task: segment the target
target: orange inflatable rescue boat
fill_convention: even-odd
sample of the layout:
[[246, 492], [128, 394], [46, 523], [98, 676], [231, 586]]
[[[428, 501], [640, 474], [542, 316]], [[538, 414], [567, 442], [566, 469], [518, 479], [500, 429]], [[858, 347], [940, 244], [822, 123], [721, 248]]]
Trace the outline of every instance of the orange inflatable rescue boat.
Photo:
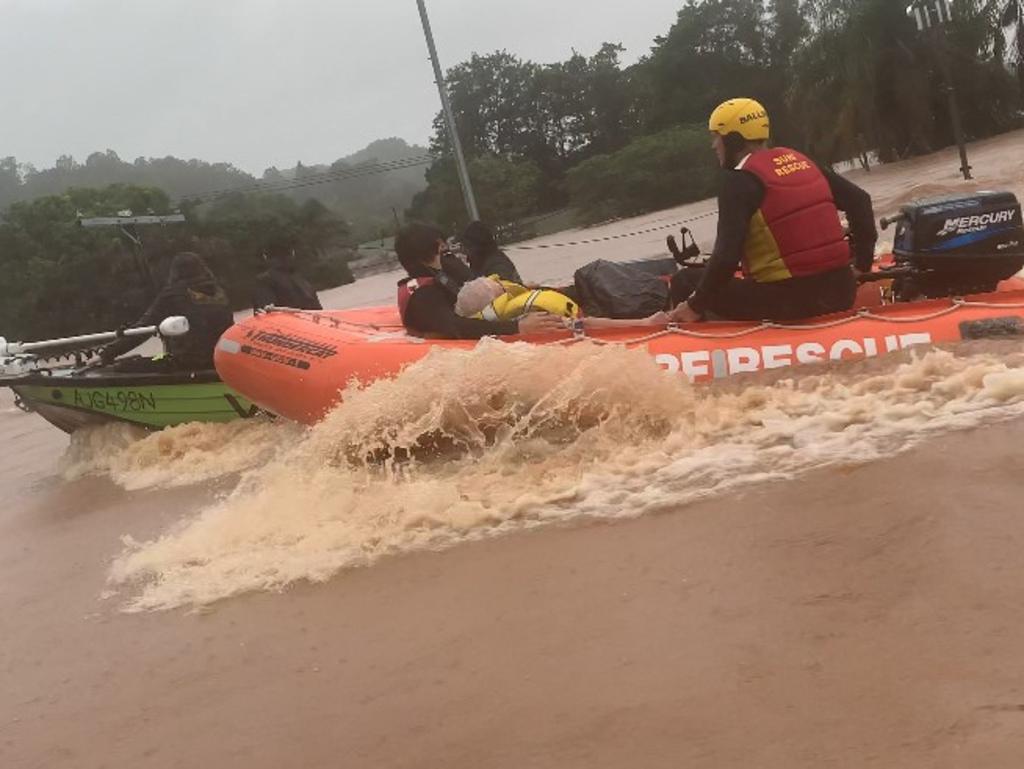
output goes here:
[[[1024, 266], [1024, 237], [1019, 204], [1009, 193], [979, 193], [971, 197], [921, 202], [904, 207], [899, 216], [893, 258], [860, 289], [856, 308], [850, 312], [793, 323], [757, 322], [715, 322], [662, 326], [641, 325], [502, 339], [539, 344], [619, 344], [644, 350], [664, 369], [698, 383], [736, 374], [810, 363], [876, 356], [912, 347], [997, 336], [1024, 335], [1024, 280], [1012, 276]], [[343, 388], [353, 379], [364, 383], [393, 376], [434, 349], [470, 349], [478, 341], [422, 339], [405, 332], [396, 306], [333, 311], [271, 310], [239, 322], [222, 335], [215, 352], [216, 370], [226, 384], [263, 409], [303, 423], [314, 423], [339, 401]]]
[[[613, 343], [646, 350], [665, 369], [698, 382], [741, 373], [823, 361], [875, 356], [911, 347], [997, 335], [1024, 334], [1024, 282], [1018, 279], [999, 292], [960, 299], [942, 299], [870, 308], [797, 324], [718, 322], [663, 327], [641, 326], [598, 330], [580, 337], [568, 332], [540, 337], [506, 337], [502, 339], [540, 344]], [[406, 334], [395, 307], [378, 307], [343, 311], [274, 310], [247, 319], [230, 328], [220, 340], [215, 355], [216, 368], [224, 382], [267, 411], [301, 422], [314, 423], [339, 401], [341, 391], [351, 379], [366, 382], [395, 375], [436, 348], [470, 349], [477, 340], [427, 340]]]

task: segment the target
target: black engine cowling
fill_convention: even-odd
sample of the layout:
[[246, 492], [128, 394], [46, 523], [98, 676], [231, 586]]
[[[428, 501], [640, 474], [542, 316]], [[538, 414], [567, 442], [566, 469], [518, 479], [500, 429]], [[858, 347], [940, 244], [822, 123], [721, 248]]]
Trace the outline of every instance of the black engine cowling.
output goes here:
[[894, 259], [900, 275], [894, 280], [893, 289], [898, 299], [907, 301], [922, 297], [942, 297], [994, 291], [999, 282], [1024, 269], [1024, 228], [1020, 204], [1014, 194], [1009, 192], [979, 192], [968, 196], [954, 196], [917, 201], [901, 207], [900, 215], [891, 220], [898, 222], [894, 240]]

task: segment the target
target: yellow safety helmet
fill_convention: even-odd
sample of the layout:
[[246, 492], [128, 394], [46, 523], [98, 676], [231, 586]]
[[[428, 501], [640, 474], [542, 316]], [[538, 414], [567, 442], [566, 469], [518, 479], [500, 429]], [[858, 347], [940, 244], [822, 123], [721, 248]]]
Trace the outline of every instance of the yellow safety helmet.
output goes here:
[[730, 133], [738, 133], [749, 141], [764, 141], [768, 139], [770, 134], [770, 125], [768, 113], [758, 101], [748, 98], [734, 98], [726, 101], [719, 105], [712, 113], [709, 119], [709, 130], [724, 137]]

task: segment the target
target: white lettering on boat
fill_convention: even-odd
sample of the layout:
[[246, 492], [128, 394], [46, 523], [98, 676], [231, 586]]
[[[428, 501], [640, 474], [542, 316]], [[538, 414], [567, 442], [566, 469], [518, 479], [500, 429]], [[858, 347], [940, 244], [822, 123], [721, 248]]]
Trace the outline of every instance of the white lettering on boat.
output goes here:
[[759, 346], [737, 346], [724, 349], [687, 351], [676, 354], [662, 353], [655, 355], [655, 361], [670, 373], [681, 373], [691, 380], [710, 377], [719, 378], [731, 375], [785, 367], [800, 364], [878, 356], [880, 349], [891, 352], [917, 345], [932, 344], [932, 338], [929, 332], [913, 332], [886, 336], [881, 340], [871, 337], [856, 339], [839, 339], [827, 346], [818, 342], [805, 342], [797, 344], [775, 344]]
[[947, 219], [943, 227], [936, 235], [943, 236], [953, 234], [964, 234], [983, 230], [987, 227], [994, 224], [1005, 224], [1013, 221], [1016, 213], [1016, 209], [1011, 209], [978, 215], [966, 216]]

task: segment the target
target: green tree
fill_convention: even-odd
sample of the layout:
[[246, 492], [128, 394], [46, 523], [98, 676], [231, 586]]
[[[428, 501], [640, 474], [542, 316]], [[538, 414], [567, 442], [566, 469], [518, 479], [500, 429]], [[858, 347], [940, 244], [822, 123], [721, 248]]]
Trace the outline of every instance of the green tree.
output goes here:
[[[469, 172], [473, 182], [482, 220], [497, 228], [502, 229], [535, 211], [541, 182], [541, 171], [529, 160], [508, 160], [492, 155], [474, 158], [469, 164]], [[461, 190], [453, 161], [436, 162], [428, 172], [429, 187], [415, 197], [412, 205], [406, 214], [407, 218], [434, 222], [452, 232], [459, 232], [468, 222]]]
[[713, 155], [709, 148], [706, 129], [701, 125], [683, 128], [672, 128], [660, 133], [639, 138], [615, 153], [593, 157], [581, 163], [570, 171], [567, 179], [571, 202], [585, 223], [632, 215], [707, 197], [714, 192], [717, 174]]
[[[510, 163], [527, 162], [538, 168], [541, 175], [535, 205], [546, 209], [565, 203], [564, 174], [569, 167], [592, 155], [615, 150], [628, 141], [635, 117], [628, 74], [619, 66], [620, 45], [605, 43], [590, 57], [575, 52], [568, 60], [542, 66], [502, 51], [484, 56], [476, 55], [449, 70], [446, 80], [463, 149], [469, 158], [496, 156]], [[428, 184], [448, 185], [449, 175], [445, 168], [451, 157], [450, 140], [441, 114], [436, 117], [431, 148], [439, 157], [435, 171], [427, 175]], [[434, 199], [447, 198], [447, 191], [426, 196]], [[421, 210], [423, 200], [412, 209]]]
[[0, 213], [10, 204], [19, 199], [22, 185], [18, 164], [15, 157], [0, 158]]
[[675, 125], [702, 123], [718, 103], [731, 96], [747, 96], [760, 99], [773, 112], [780, 108], [781, 94], [772, 93], [768, 47], [769, 20], [761, 0], [706, 0], [706, 2], [689, 2], [679, 12], [675, 23], [665, 36], [656, 38], [651, 54], [637, 66], [635, 75], [642, 84], [639, 108], [644, 132], [660, 131]]
[[1024, 100], [1024, 0], [1004, 0], [998, 16], [1000, 31], [1005, 30], [1010, 37], [1009, 60], [1016, 73], [1020, 97]]
[[285, 241], [295, 250], [298, 269], [308, 275], [317, 289], [353, 282], [354, 278], [347, 265], [352, 245], [345, 222], [318, 201], [310, 200], [299, 203], [287, 196], [276, 194], [246, 194], [238, 193], [224, 198], [190, 215], [194, 230], [200, 236], [196, 247], [208, 260], [212, 268], [228, 287], [236, 306], [245, 306], [250, 301], [257, 274], [264, 269], [262, 257], [272, 241]]
[[953, 141], [941, 60], [948, 60], [960, 99], [965, 127], [970, 137], [984, 136], [1011, 127], [1016, 106], [998, 46], [994, 41], [981, 4], [959, 4], [952, 24], [919, 33], [903, 6], [886, 0], [823, 0], [813, 6], [812, 23], [816, 33], [796, 58], [794, 83], [788, 101], [792, 113], [800, 116], [802, 145], [821, 159], [831, 162], [859, 155], [865, 148], [875, 149], [883, 161], [930, 151]]
[[[446, 82], [464, 150], [470, 157], [484, 154], [521, 155], [530, 146], [532, 125], [531, 85], [536, 74], [537, 65], [524, 61], [504, 50], [483, 56], [475, 54], [467, 61], [451, 68], [446, 75]], [[436, 155], [447, 155], [450, 151], [450, 144], [443, 117], [439, 114], [435, 120], [431, 149]]]
[[[78, 225], [78, 214], [109, 215], [128, 207], [137, 212], [168, 213], [171, 199], [163, 190], [125, 185], [112, 185], [105, 188], [73, 188], [62, 194], [11, 204], [0, 224], [0, 274], [4, 275], [5, 300], [0, 303], [0, 334], [12, 338], [37, 338], [109, 328], [135, 320], [152, 299], [156, 288], [149, 278], [150, 269], [141, 269], [138, 252], [115, 228], [86, 229]], [[284, 195], [237, 195], [208, 206], [185, 205], [186, 224], [142, 229], [144, 257], [158, 284], [165, 278], [170, 257], [179, 250], [195, 250], [204, 256], [227, 290], [236, 308], [250, 303], [255, 275], [263, 269], [262, 255], [270, 240], [283, 238], [294, 247], [300, 268], [319, 289], [353, 281], [348, 265], [351, 244], [343, 220], [313, 199], [300, 204]]]

